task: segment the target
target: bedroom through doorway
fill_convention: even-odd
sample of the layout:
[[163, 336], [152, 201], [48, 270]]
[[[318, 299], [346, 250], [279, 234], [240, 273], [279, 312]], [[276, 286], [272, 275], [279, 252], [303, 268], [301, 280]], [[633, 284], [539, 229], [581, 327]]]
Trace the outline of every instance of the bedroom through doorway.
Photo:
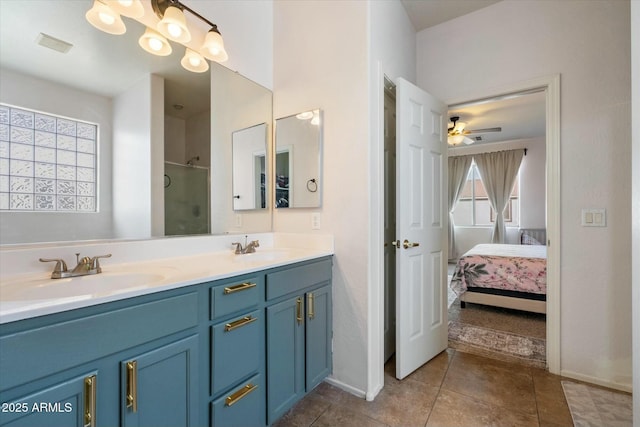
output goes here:
[[[448, 288], [449, 346], [458, 350], [541, 368], [546, 368], [546, 108], [546, 92], [542, 88], [453, 106], [449, 107], [449, 168], [450, 204], [454, 207], [449, 220], [454, 224], [449, 253]], [[492, 240], [498, 219], [493, 205], [504, 202], [503, 219], [506, 233]], [[496, 189], [495, 178], [514, 183], [510, 189]], [[495, 193], [502, 192], [497, 201]], [[514, 168], [513, 172], [506, 171], [510, 167]]]

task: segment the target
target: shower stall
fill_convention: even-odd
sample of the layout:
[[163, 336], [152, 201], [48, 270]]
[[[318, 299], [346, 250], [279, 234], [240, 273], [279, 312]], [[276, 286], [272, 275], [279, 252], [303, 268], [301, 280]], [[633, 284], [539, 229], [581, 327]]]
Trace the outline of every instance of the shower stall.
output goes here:
[[165, 161], [164, 187], [165, 191], [165, 235], [180, 235], [209, 234], [210, 230], [209, 167], [195, 166], [190, 161], [187, 165]]

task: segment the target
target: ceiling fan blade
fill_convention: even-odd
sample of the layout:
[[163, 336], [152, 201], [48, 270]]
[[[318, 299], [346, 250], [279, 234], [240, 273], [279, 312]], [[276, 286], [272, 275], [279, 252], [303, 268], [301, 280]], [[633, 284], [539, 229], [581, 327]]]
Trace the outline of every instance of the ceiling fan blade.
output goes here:
[[502, 128], [500, 127], [495, 127], [491, 128], [478, 129], [470, 130], [465, 130], [464, 133], [465, 135], [469, 134], [480, 133], [497, 132], [501, 132]]

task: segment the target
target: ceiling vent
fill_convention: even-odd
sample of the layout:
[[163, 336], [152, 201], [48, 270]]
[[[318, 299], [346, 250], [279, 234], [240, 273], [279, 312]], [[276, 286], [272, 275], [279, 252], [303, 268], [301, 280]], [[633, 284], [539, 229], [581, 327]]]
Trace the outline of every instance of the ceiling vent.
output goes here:
[[476, 137], [472, 137], [474, 138], [476, 142], [481, 142], [483, 140], [482, 137], [483, 136], [474, 136]]
[[43, 33], [39, 33], [35, 41], [40, 45], [62, 53], [67, 53], [73, 46], [72, 44]]

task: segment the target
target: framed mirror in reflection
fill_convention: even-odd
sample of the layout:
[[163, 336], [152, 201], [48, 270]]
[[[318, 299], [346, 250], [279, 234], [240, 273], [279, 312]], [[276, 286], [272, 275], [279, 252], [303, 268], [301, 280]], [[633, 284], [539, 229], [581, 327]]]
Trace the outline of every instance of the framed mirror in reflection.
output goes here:
[[275, 208], [313, 208], [321, 206], [322, 168], [322, 113], [321, 109], [316, 109], [281, 118], [276, 120], [275, 168]]
[[[93, 28], [84, 17], [92, 2], [72, 0], [32, 0], [27, 1], [3, 1], [0, 17], [0, 102], [23, 109], [97, 125], [96, 175], [97, 189], [96, 211], [91, 213], [32, 210], [0, 210], [0, 244], [9, 244], [107, 239], [145, 239], [169, 234], [234, 233], [266, 232], [271, 230], [270, 210], [266, 208], [243, 213], [243, 222], [238, 221], [232, 205], [232, 132], [258, 123], [270, 123], [272, 119], [271, 91], [216, 63], [210, 63], [210, 71], [200, 74], [192, 73], [179, 66], [185, 49], [174, 43], [172, 55], [164, 57], [150, 55], [139, 47], [138, 39], [145, 31], [144, 25], [125, 17], [127, 32], [119, 36], [107, 34]], [[21, 155], [32, 153], [34, 164], [39, 161], [35, 154], [36, 142], [14, 141], [10, 133], [0, 132], [2, 136], [0, 155], [0, 191], [11, 197], [10, 172], [12, 144], [23, 144]], [[166, 176], [196, 171], [200, 189], [195, 200], [173, 200], [165, 190]], [[42, 33], [73, 45], [65, 54], [35, 43]], [[20, 191], [38, 192], [35, 174], [23, 177], [34, 185], [21, 186]], [[175, 213], [192, 218], [180, 217], [177, 223], [167, 224]], [[265, 165], [269, 165], [268, 152], [265, 147]]]

